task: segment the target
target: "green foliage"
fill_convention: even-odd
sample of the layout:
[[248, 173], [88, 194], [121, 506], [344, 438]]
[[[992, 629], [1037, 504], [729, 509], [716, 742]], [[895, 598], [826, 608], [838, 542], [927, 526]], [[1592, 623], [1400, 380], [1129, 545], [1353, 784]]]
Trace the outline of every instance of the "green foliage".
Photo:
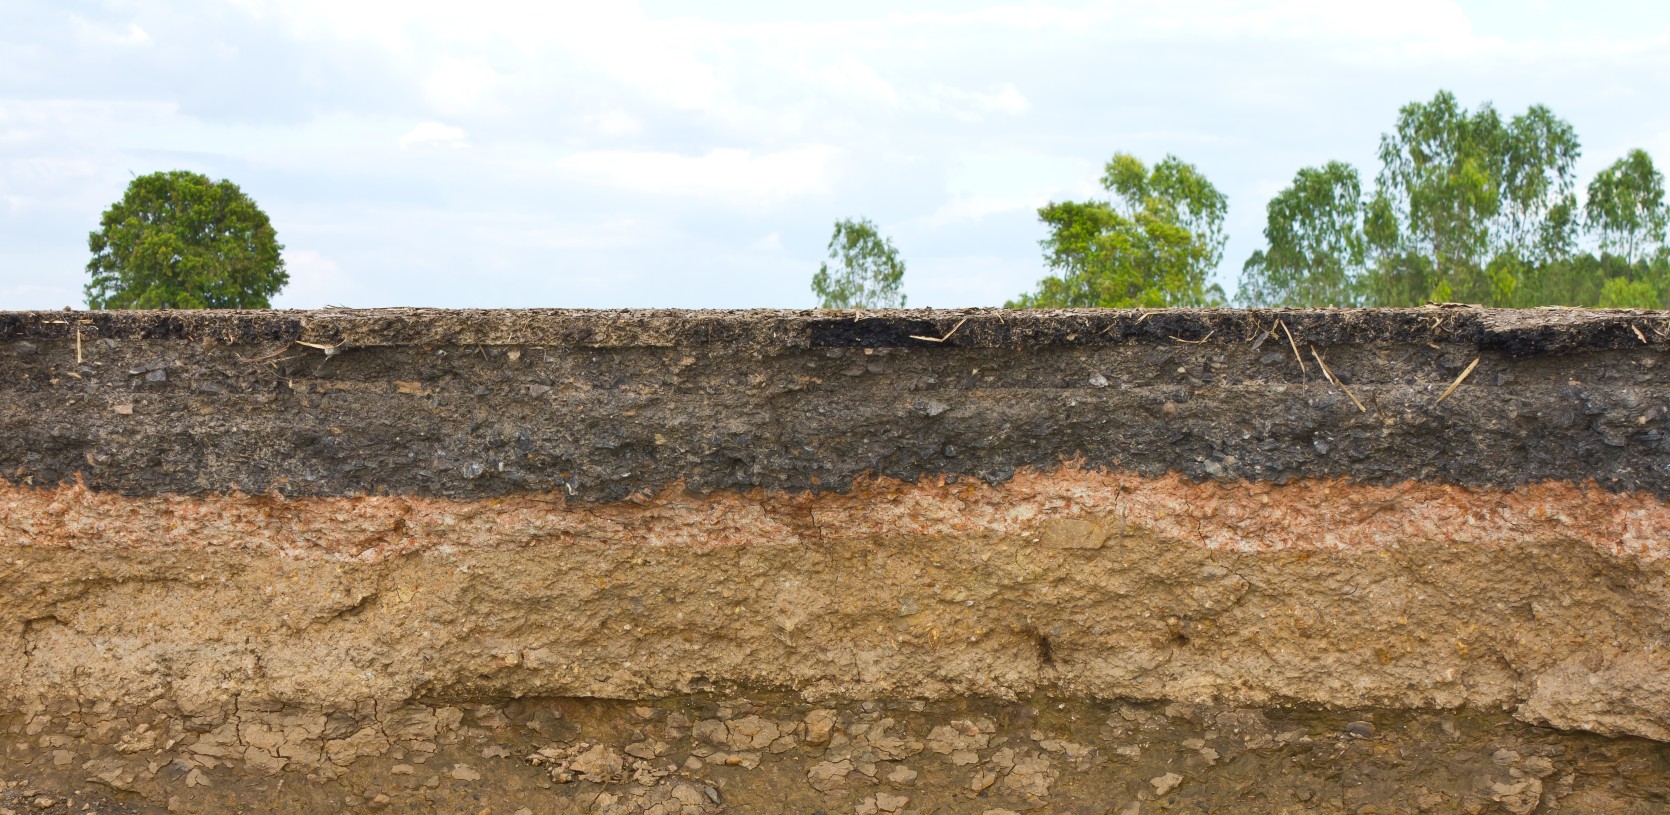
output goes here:
[[1655, 244], [1661, 245], [1665, 243], [1667, 222], [1670, 218], [1665, 201], [1664, 180], [1645, 151], [1637, 149], [1597, 174], [1589, 186], [1585, 213], [1591, 229], [1596, 232], [1602, 249], [1622, 256], [1632, 261], [1643, 259]]
[[91, 282], [84, 288], [90, 308], [100, 309], [161, 308], [268, 308], [272, 297], [288, 280], [275, 232], [266, 215], [236, 185], [184, 170], [138, 176], [131, 182], [122, 199], [103, 214], [100, 229], [89, 236]]
[[[1580, 213], [1574, 190], [1579, 141], [1571, 125], [1539, 105], [1506, 122], [1488, 103], [1469, 113], [1446, 91], [1429, 102], [1403, 106], [1393, 132], [1382, 136], [1379, 155], [1382, 166], [1373, 194], [1363, 192], [1354, 169], [1339, 162], [1304, 170], [1267, 206], [1266, 248], [1254, 253], [1244, 265], [1238, 301], [1248, 305], [1350, 305], [1413, 306], [1429, 301], [1460, 301], [1510, 307], [1552, 305], [1656, 307], [1667, 296], [1664, 267], [1666, 219], [1663, 182], [1646, 153], [1636, 150], [1598, 175], [1588, 189], [1588, 204]], [[1578, 254], [1586, 231], [1597, 239], [1601, 255]]]
[[1598, 304], [1601, 308], [1630, 308], [1657, 309], [1661, 307], [1661, 301], [1653, 286], [1645, 280], [1632, 280], [1619, 277], [1606, 280], [1602, 288]]
[[867, 219], [843, 219], [835, 223], [833, 234], [828, 245], [829, 261], [822, 264], [812, 280], [812, 290], [819, 298], [819, 308], [903, 308], [907, 299], [901, 290], [905, 266], [891, 240], [881, 236], [874, 224]]
[[1367, 208], [1363, 205], [1361, 183], [1355, 168], [1337, 160], [1321, 168], [1300, 169], [1292, 184], [1267, 204], [1266, 249], [1256, 252], [1245, 264], [1237, 300], [1249, 306], [1347, 307], [1359, 305], [1368, 297], [1362, 282], [1367, 246], [1363, 223]]
[[[1581, 149], [1573, 127], [1539, 105], [1505, 123], [1488, 102], [1473, 113], [1460, 108], [1452, 93], [1440, 91], [1430, 103], [1412, 103], [1401, 109], [1395, 131], [1381, 138], [1378, 194], [1386, 199], [1398, 229], [1372, 244], [1380, 257], [1417, 256], [1431, 263], [1423, 271], [1433, 288], [1419, 298], [1381, 305], [1416, 305], [1427, 299], [1457, 299], [1494, 305], [1510, 305], [1514, 285], [1501, 276], [1518, 262], [1539, 263], [1566, 258], [1572, 245], [1574, 166]], [[1414, 292], [1407, 278], [1374, 287], [1385, 292]], [[1416, 265], [1394, 263], [1386, 270], [1404, 275]]]
[[1041, 242], [1049, 267], [1057, 273], [1040, 281], [1037, 290], [1005, 304], [1010, 308], [1105, 307], [1172, 307], [1222, 304], [1222, 290], [1208, 278], [1221, 259], [1225, 236], [1222, 228], [1228, 201], [1194, 166], [1169, 155], [1151, 169], [1135, 157], [1120, 152], [1107, 163], [1101, 184], [1113, 196], [1107, 201], [1050, 203], [1039, 210], [1040, 219], [1050, 228], [1050, 235]]

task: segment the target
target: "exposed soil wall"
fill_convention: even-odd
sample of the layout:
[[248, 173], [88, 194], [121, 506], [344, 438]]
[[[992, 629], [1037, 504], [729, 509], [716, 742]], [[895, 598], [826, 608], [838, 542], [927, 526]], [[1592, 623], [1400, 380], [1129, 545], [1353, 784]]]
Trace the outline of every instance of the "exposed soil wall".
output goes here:
[[913, 812], [1385, 811], [1656, 812], [1670, 805], [1670, 493], [1664, 313], [1432, 309], [1358, 312], [501, 312], [3, 313], [0, 322], [0, 720], [14, 742], [0, 758], [0, 807], [74, 810], [415, 808], [623, 812]]

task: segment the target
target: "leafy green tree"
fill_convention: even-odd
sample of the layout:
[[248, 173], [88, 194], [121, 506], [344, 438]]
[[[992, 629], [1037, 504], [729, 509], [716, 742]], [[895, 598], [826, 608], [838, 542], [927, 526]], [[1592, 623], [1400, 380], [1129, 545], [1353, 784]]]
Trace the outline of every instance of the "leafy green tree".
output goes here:
[[829, 261], [822, 264], [812, 280], [812, 290], [819, 298], [819, 308], [904, 308], [907, 299], [901, 289], [905, 266], [891, 240], [881, 236], [873, 223], [867, 219], [843, 219], [835, 223], [833, 234], [828, 245]]
[[[1580, 215], [1574, 191], [1579, 141], [1572, 126], [1540, 105], [1506, 121], [1488, 103], [1471, 112], [1461, 108], [1452, 93], [1440, 92], [1429, 102], [1406, 105], [1400, 111], [1394, 131], [1382, 137], [1379, 154], [1382, 167], [1373, 193], [1361, 190], [1354, 169], [1339, 163], [1304, 170], [1270, 203], [1265, 233], [1269, 244], [1246, 261], [1238, 299], [1250, 305], [1347, 305], [1411, 306], [1431, 300], [1460, 300], [1497, 306], [1598, 305], [1607, 282], [1617, 278], [1610, 296], [1640, 303], [1649, 289], [1662, 298], [1663, 288], [1644, 262], [1654, 241], [1664, 242], [1662, 183], [1644, 154], [1618, 163], [1590, 186], [1590, 207]], [[1577, 247], [1586, 229], [1610, 233], [1609, 244], [1632, 254], [1616, 263], [1578, 254]]]
[[1107, 164], [1101, 182], [1112, 198], [1102, 201], [1051, 203], [1039, 210], [1040, 219], [1050, 228], [1050, 236], [1041, 241], [1048, 266], [1057, 273], [1040, 281], [1037, 290], [1005, 304], [1010, 308], [1099, 307], [1178, 307], [1216, 305], [1224, 301], [1222, 289], [1208, 279], [1222, 258], [1227, 200], [1194, 166], [1169, 155], [1151, 169], [1133, 155], [1118, 153]]
[[1245, 263], [1237, 300], [1247, 306], [1347, 307], [1361, 305], [1369, 295], [1363, 285], [1367, 248], [1363, 225], [1365, 210], [1359, 173], [1347, 163], [1334, 161], [1321, 168], [1301, 168], [1292, 183], [1267, 204], [1266, 249], [1255, 252]]
[[1663, 175], [1656, 170], [1651, 158], [1645, 151], [1637, 149], [1598, 173], [1589, 186], [1585, 213], [1588, 224], [1597, 235], [1602, 250], [1624, 257], [1632, 263], [1645, 260], [1655, 247], [1665, 244], [1667, 222], [1670, 218], [1666, 205]]
[[167, 171], [136, 177], [119, 202], [103, 213], [100, 230], [89, 235], [91, 281], [85, 288], [88, 304], [95, 309], [160, 308], [265, 308], [288, 280], [276, 234], [265, 213], [234, 184], [186, 171]]
[[[1488, 102], [1472, 113], [1460, 108], [1453, 94], [1441, 90], [1430, 103], [1412, 103], [1401, 108], [1395, 131], [1382, 137], [1379, 156], [1382, 165], [1374, 204], [1382, 216], [1368, 236], [1379, 256], [1400, 259], [1380, 266], [1372, 273], [1405, 278], [1370, 283], [1370, 291], [1399, 298], [1379, 305], [1414, 305], [1425, 299], [1442, 300], [1458, 299], [1495, 305], [1511, 305], [1517, 281], [1511, 273], [1521, 263], [1543, 263], [1568, 257], [1574, 245], [1575, 214], [1574, 169], [1581, 148], [1573, 127], [1539, 105], [1505, 123]], [[1420, 288], [1412, 283], [1430, 284], [1430, 290], [1417, 300], [1403, 299]]]

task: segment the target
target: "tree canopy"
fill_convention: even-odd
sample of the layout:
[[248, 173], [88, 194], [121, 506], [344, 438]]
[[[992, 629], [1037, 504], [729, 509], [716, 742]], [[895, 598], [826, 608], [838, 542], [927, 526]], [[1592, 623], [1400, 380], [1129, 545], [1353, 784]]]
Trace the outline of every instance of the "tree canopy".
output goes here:
[[139, 176], [130, 183], [122, 199], [102, 214], [100, 229], [89, 235], [91, 281], [84, 289], [90, 308], [100, 309], [161, 308], [268, 308], [271, 299], [288, 281], [276, 234], [266, 214], [234, 184], [186, 171], [168, 171]]
[[1223, 291], [1208, 279], [1220, 261], [1226, 237], [1222, 229], [1228, 201], [1195, 166], [1169, 155], [1151, 168], [1132, 155], [1118, 152], [1107, 164], [1100, 184], [1111, 194], [1108, 200], [1050, 203], [1038, 211], [1051, 234], [1041, 241], [1047, 264], [1056, 273], [1040, 281], [1036, 290], [1005, 304], [1012, 308], [1091, 307], [1174, 307], [1212, 305], [1223, 302]]
[[1669, 215], [1667, 211], [1663, 177], [1645, 151], [1636, 149], [1601, 171], [1589, 185], [1585, 214], [1589, 227], [1594, 231], [1603, 250], [1620, 256], [1634, 263], [1646, 260], [1654, 246], [1664, 246]]
[[819, 297], [819, 308], [903, 308], [907, 302], [901, 288], [905, 265], [892, 241], [881, 236], [876, 226], [867, 218], [837, 220], [828, 246], [829, 260], [821, 264], [812, 281], [813, 292]]
[[[1666, 221], [1662, 178], [1645, 152], [1634, 151], [1596, 176], [1580, 211], [1575, 166], [1582, 147], [1572, 126], [1541, 105], [1505, 121], [1488, 102], [1472, 112], [1461, 108], [1453, 94], [1440, 91], [1432, 100], [1403, 106], [1392, 132], [1383, 135], [1379, 150], [1380, 170], [1373, 192], [1363, 189], [1356, 170], [1342, 161], [1303, 170], [1267, 205], [1266, 246], [1245, 262], [1237, 300], [1244, 305], [1343, 306], [1409, 306], [1431, 301], [1459, 300], [1495, 306], [1578, 305], [1659, 306], [1670, 283], [1664, 249]], [[1597, 247], [1598, 253], [1580, 253], [1584, 246]]]

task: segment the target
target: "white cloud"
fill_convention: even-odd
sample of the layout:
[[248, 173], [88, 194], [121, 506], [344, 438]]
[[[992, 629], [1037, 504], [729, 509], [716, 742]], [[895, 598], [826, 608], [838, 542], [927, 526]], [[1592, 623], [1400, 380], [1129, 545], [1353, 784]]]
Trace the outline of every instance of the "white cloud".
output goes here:
[[701, 109], [713, 106], [723, 88], [710, 64], [695, 56], [688, 22], [653, 20], [634, 2], [598, 2], [579, 0], [533, 3], [517, 0], [474, 0], [465, 4], [451, 0], [233, 0], [255, 16], [278, 18], [293, 35], [306, 39], [369, 40], [392, 52], [411, 57], [436, 43], [480, 50], [508, 48], [527, 58], [560, 55], [596, 70], [659, 103], [678, 109]]
[[504, 77], [487, 64], [484, 59], [462, 59], [446, 57], [433, 69], [424, 85], [424, 97], [438, 112], [450, 115], [465, 114], [496, 108], [492, 97], [504, 81]]
[[962, 221], [977, 221], [997, 214], [1033, 211], [1052, 200], [1101, 197], [1106, 194], [1095, 183], [1100, 171], [1095, 163], [1073, 156], [1060, 156], [1023, 151], [964, 152], [953, 157], [948, 167], [945, 185], [949, 198], [934, 211], [922, 219], [924, 226], [939, 227]]
[[75, 15], [71, 18], [78, 40], [98, 46], [148, 46], [154, 43], [149, 33], [134, 22], [130, 22], [124, 27], [111, 27], [92, 22], [79, 15]]
[[901, 102], [899, 94], [891, 83], [884, 79], [868, 64], [850, 53], [842, 55], [836, 62], [824, 66], [813, 74], [825, 87], [840, 95], [875, 100], [891, 106], [897, 106]]
[[458, 127], [434, 121], [426, 121], [418, 124], [399, 138], [398, 142], [400, 147], [405, 148], [425, 146], [452, 148], [468, 147], [467, 135], [465, 131]]
[[1048, 203], [1053, 196], [1048, 192], [1040, 192], [1035, 194], [1015, 196], [956, 195], [923, 219], [924, 225], [932, 227], [944, 226], [961, 221], [977, 221], [992, 215], [1012, 212], [1033, 211]]
[[1015, 115], [1025, 112], [1030, 104], [1013, 84], [1005, 83], [984, 92], [959, 89], [936, 81], [929, 88], [930, 95], [926, 107], [943, 110], [962, 121], [969, 122], [979, 121], [992, 114], [1004, 114]]
[[583, 121], [595, 128], [598, 135], [609, 137], [630, 136], [639, 134], [643, 128], [642, 124], [639, 120], [623, 110], [615, 109], [584, 117]]
[[744, 149], [715, 149], [697, 157], [667, 152], [629, 151], [591, 151], [578, 153], [558, 161], [556, 167], [561, 174], [584, 183], [658, 195], [740, 197], [759, 202], [827, 191], [833, 182], [833, 161], [838, 151], [826, 146], [816, 145], [760, 155]]

